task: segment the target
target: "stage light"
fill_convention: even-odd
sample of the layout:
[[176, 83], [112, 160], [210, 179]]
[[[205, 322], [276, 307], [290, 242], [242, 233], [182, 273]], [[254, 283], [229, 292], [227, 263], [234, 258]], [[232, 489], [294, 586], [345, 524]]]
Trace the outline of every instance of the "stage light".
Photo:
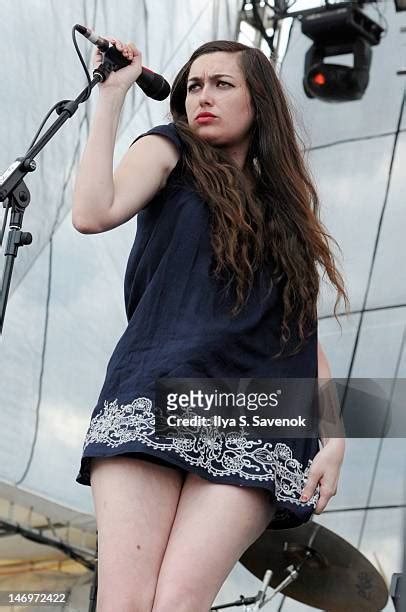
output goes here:
[[397, 12], [402, 11], [406, 11], [406, 0], [394, 0], [395, 2], [396, 13]]
[[[372, 56], [371, 46], [379, 44], [383, 29], [354, 5], [340, 7], [332, 8], [312, 11], [302, 17], [302, 32], [314, 41], [305, 56], [305, 71], [303, 79], [303, 84], [306, 95], [310, 98], [318, 98], [328, 102], [340, 102], [361, 99], [369, 82], [369, 72]], [[326, 57], [344, 55], [352, 52], [354, 59], [353, 67], [339, 64], [327, 63], [323, 61]]]

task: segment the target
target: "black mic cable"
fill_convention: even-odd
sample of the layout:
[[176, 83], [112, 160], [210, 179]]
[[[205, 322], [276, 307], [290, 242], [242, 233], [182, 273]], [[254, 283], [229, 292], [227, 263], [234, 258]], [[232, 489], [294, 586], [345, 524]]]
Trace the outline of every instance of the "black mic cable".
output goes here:
[[[116, 71], [132, 63], [121, 53], [106, 39], [96, 34], [86, 27], [79, 24], [75, 24], [74, 29], [84, 36], [104, 53], [103, 67], [96, 68], [94, 72], [101, 75], [103, 82], [111, 71]], [[162, 76], [145, 67], [142, 67], [142, 73], [135, 82], [143, 91], [147, 96], [159, 101], [163, 100], [169, 96], [170, 92], [170, 85]]]

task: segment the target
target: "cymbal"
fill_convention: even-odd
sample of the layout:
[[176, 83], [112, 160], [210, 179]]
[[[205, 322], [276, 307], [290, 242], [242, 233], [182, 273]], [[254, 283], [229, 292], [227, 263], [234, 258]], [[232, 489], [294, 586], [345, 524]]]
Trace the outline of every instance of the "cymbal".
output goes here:
[[306, 604], [330, 612], [348, 612], [348, 610], [359, 612], [378, 612], [385, 607], [388, 597], [388, 590], [382, 577], [376, 569], [356, 548], [330, 530], [311, 520], [297, 528], [272, 530], [265, 530], [258, 540], [251, 545], [240, 559], [241, 563], [258, 578], [262, 580], [266, 570], [270, 568], [273, 572], [270, 585], [274, 588], [288, 576], [287, 567], [293, 563], [296, 567], [305, 560], [299, 572], [299, 576], [281, 592], [287, 596]]

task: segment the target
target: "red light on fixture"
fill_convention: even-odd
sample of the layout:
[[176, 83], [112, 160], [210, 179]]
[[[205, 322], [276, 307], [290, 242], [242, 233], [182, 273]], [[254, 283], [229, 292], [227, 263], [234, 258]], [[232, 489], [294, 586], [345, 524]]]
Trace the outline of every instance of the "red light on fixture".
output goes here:
[[319, 73], [316, 73], [312, 79], [313, 82], [318, 85], [323, 85], [326, 83], [326, 79], [324, 75], [322, 73], [318, 72]]

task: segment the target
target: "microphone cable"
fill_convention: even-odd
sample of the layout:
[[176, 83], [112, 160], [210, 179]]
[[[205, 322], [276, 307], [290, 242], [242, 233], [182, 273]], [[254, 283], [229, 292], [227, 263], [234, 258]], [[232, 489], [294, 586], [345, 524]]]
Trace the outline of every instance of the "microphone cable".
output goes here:
[[[53, 105], [44, 118], [40, 125], [40, 126], [28, 148], [26, 154], [27, 155], [30, 150], [33, 146], [37, 140], [43, 129], [46, 123], [55, 110], [59, 116], [64, 109], [63, 106], [71, 100], [61, 100]], [[72, 27], [72, 38], [74, 46], [80, 62], [85, 72], [86, 77], [87, 81], [87, 88], [86, 95], [82, 102], [88, 100], [91, 94], [91, 79], [90, 74], [78, 45], [76, 38], [76, 34], [77, 30], [76, 25]]]

